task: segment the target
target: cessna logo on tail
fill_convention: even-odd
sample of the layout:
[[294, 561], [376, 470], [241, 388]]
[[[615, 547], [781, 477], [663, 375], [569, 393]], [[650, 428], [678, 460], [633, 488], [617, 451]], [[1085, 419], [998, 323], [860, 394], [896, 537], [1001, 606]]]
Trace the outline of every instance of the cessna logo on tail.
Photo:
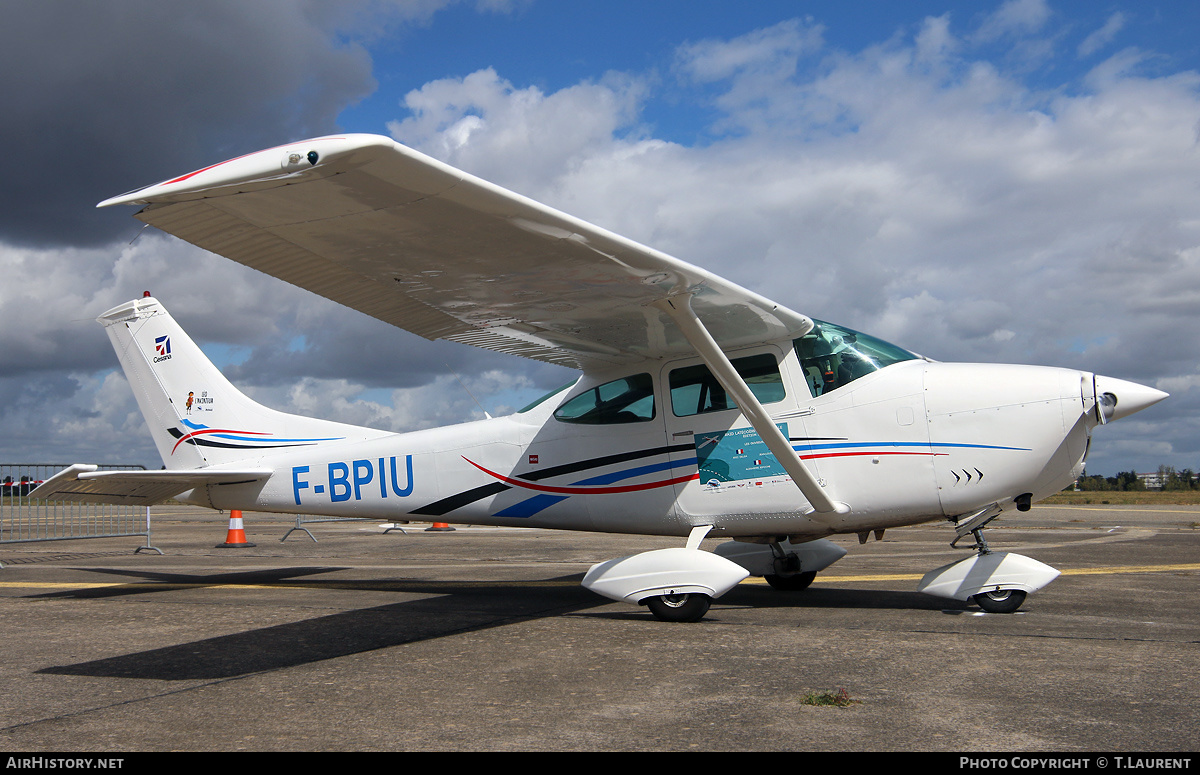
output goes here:
[[169, 335], [164, 335], [155, 339], [155, 350], [158, 355], [152, 360], [157, 363], [171, 358], [171, 348]]

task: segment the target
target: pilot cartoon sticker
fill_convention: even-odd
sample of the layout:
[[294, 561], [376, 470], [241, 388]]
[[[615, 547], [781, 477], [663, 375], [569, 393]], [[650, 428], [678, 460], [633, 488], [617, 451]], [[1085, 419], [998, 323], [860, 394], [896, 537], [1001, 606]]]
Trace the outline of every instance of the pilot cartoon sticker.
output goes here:
[[195, 391], [189, 391], [185, 401], [185, 413], [190, 416], [195, 412], [213, 411], [215, 401], [213, 397], [210, 397], [207, 391], [201, 391], [198, 396]]

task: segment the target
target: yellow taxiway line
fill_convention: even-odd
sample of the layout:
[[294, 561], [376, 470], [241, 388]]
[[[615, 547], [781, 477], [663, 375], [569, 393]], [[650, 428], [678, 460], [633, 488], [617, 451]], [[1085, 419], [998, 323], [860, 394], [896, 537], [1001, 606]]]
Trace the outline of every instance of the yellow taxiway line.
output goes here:
[[[374, 581], [331, 581], [323, 583], [281, 581], [269, 584], [193, 583], [147, 582], [140, 581], [95, 583], [83, 582], [46, 582], [29, 580], [0, 582], [0, 589], [53, 590], [81, 590], [120, 587], [135, 589], [209, 589], [238, 590], [290, 588], [299, 589], [371, 589], [384, 592], [390, 587], [401, 588], [419, 586], [447, 586], [467, 584], [474, 586], [509, 586], [524, 587], [542, 585], [575, 585], [575, 581], [531, 581], [467, 582], [460, 580], [441, 582], [408, 580], [401, 582], [384, 580]], [[1060, 571], [1063, 576], [1111, 575], [1165, 572], [1189, 572], [1200, 571], [1200, 563], [1144, 565], [1068, 569]], [[844, 575], [822, 574], [814, 582], [833, 584], [859, 582], [919, 581], [923, 574], [884, 574]], [[752, 577], [742, 582], [749, 584], [766, 584], [765, 579]]]
[[[1060, 570], [1060, 576], [1090, 575], [1115, 575], [1139, 573], [1193, 571], [1200, 571], [1200, 563], [1127, 566], [1114, 566], [1094, 568], [1084, 568]], [[819, 574], [814, 582], [834, 583], [839, 582], [860, 582], [883, 581], [919, 580], [923, 578], [923, 574], [880, 574], [851, 576]], [[742, 583], [767, 583], [763, 578], [749, 578]]]
[[[1194, 510], [1185, 510], [1181, 509], [1130, 509], [1134, 513], [1152, 513], [1189, 514], [1195, 515], [1200, 514], [1200, 511]], [[1110, 506], [1108, 508], [1084, 506], [1049, 505], [1045, 507], [1050, 508], [1068, 510], [1080, 510], [1103, 511], [1110, 513], [1114, 513], [1114, 509]]]

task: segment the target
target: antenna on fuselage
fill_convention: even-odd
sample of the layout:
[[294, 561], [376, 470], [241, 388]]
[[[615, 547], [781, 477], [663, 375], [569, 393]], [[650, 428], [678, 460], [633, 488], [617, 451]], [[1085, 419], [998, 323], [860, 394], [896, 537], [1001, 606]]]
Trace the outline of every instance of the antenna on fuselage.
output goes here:
[[492, 417], [484, 408], [467, 387], [464, 382], [454, 369], [446, 362], [446, 366], [456, 378], [460, 385], [472, 400], [480, 409], [483, 413], [486, 419], [493, 419]]
[[146, 223], [128, 243], [131, 247], [150, 225], [149, 223]]

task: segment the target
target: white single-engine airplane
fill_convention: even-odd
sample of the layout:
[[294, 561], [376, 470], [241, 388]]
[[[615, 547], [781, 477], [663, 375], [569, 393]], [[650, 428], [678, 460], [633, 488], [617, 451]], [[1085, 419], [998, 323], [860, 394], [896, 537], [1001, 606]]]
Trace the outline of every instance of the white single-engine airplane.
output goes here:
[[[430, 339], [445, 339], [581, 369], [582, 377], [511, 416], [401, 434], [285, 414], [259, 405], [231, 386], [154, 297], [133, 300], [100, 315], [166, 466], [164, 471], [102, 471], [80, 463], [62, 471], [39, 488], [41, 497], [147, 505], [170, 498], [225, 509], [549, 528], [687, 537], [686, 545], [598, 563], [585, 575], [583, 586], [609, 598], [645, 604], [662, 620], [693, 621], [747, 575], [763, 576], [776, 588], [798, 590], [847, 552], [822, 536], [855, 532], [863, 540], [888, 528], [948, 518], [959, 540], [972, 533], [975, 555], [927, 574], [919, 590], [1009, 612], [1059, 572], [1027, 557], [989, 550], [980, 531], [991, 519], [1060, 491], [1081, 473], [1094, 427], [1139, 411], [1167, 397], [1162, 391], [1081, 371], [1021, 365], [939, 363], [850, 329], [811, 319], [696, 267], [452, 168], [381, 136], [347, 134], [294, 143], [233, 159], [100, 203], [144, 205], [137, 218], [199, 246]], [[699, 549], [705, 536], [733, 538], [710, 552]]]

